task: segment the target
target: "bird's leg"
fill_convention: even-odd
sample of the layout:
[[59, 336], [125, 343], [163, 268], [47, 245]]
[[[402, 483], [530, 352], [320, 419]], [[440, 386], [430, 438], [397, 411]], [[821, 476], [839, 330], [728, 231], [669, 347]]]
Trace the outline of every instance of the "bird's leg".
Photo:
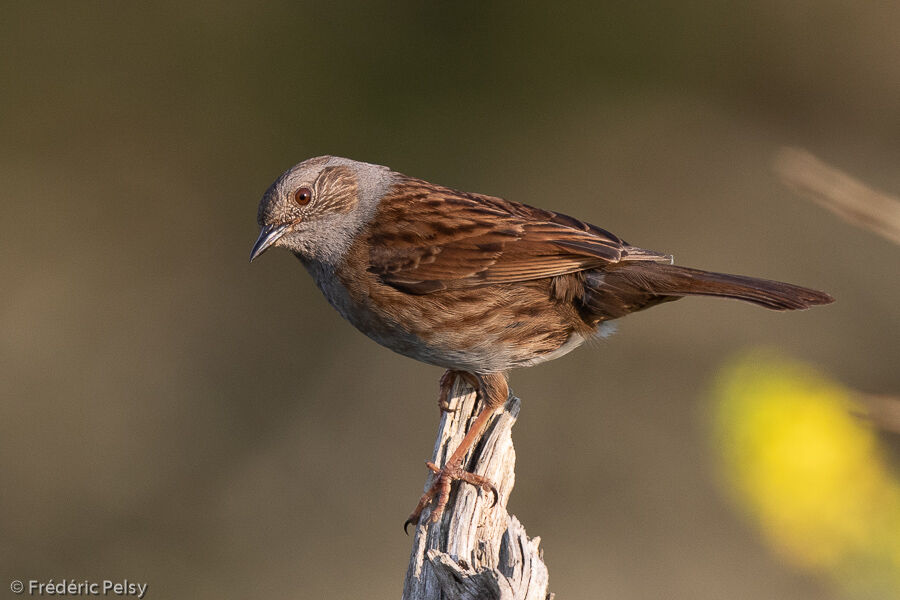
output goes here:
[[447, 369], [441, 377], [439, 383], [440, 392], [438, 402], [439, 409], [441, 413], [448, 412], [454, 412], [458, 409], [451, 408], [448, 401], [449, 395], [458, 376], [463, 378], [470, 387], [477, 392], [480, 386], [478, 378], [469, 372]]
[[[501, 373], [482, 375], [473, 375], [469, 373], [447, 371], [444, 376], [453, 378], [457, 375], [476, 379], [478, 385], [476, 389], [480, 399], [484, 401], [484, 405], [461, 442], [441, 469], [429, 461], [425, 464], [437, 475], [433, 484], [423, 495], [412, 513], [404, 524], [404, 531], [411, 524], [417, 524], [423, 510], [434, 500], [434, 507], [429, 519], [433, 523], [439, 520], [448, 501], [451, 485], [454, 480], [461, 480], [477, 486], [493, 495], [493, 504], [497, 503], [499, 494], [494, 485], [485, 477], [466, 471], [462, 464], [465, 455], [482, 435], [494, 413], [505, 404], [508, 396], [508, 388], [505, 375]], [[444, 381], [442, 376], [442, 393]]]

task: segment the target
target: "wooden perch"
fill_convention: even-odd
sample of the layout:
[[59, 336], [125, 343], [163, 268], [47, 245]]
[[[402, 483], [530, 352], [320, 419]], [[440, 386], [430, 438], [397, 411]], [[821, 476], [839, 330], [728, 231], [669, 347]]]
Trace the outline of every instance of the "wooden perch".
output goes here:
[[[455, 482], [446, 508], [439, 522], [430, 523], [431, 508], [425, 509], [415, 530], [411, 554], [403, 592], [402, 600], [485, 599], [520, 600], [553, 600], [549, 591], [548, 572], [543, 562], [539, 536], [530, 541], [517, 518], [506, 513], [506, 505], [514, 484], [515, 453], [511, 438], [511, 430], [520, 410], [520, 400], [511, 395], [501, 412], [494, 417], [483, 438], [466, 457], [462, 465], [469, 470], [488, 477], [497, 487], [499, 498], [496, 506], [491, 507], [492, 497], [467, 483]], [[452, 391], [449, 403], [454, 412], [443, 413], [432, 459], [435, 464], [442, 466], [464, 436], [469, 425], [478, 412], [476, 394], [459, 378]], [[425, 489], [432, 483], [429, 477]]]

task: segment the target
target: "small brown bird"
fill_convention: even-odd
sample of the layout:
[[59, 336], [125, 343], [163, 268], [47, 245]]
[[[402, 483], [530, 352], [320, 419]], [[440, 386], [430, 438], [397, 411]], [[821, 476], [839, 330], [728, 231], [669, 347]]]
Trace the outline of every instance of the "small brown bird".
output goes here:
[[606, 230], [565, 215], [485, 195], [461, 192], [397, 173], [386, 167], [325, 155], [307, 160], [283, 173], [261, 198], [257, 219], [262, 230], [252, 250], [251, 261], [272, 246], [284, 246], [299, 258], [326, 297], [344, 318], [376, 342], [403, 355], [448, 369], [441, 379], [439, 405], [447, 411], [447, 396], [456, 377], [462, 377], [479, 392], [485, 406], [461, 443], [442, 468], [427, 464], [438, 475], [405, 524], [417, 523], [422, 510], [436, 498], [430, 519], [437, 522], [447, 502], [452, 480], [461, 479], [498, 496], [491, 482], [462, 468], [462, 459], [508, 396], [506, 373], [511, 369], [530, 366], [563, 356], [591, 338], [609, 333], [610, 321], [640, 310], [689, 295], [717, 296], [747, 301], [774, 310], [795, 310], [833, 302], [828, 294], [780, 282], [674, 266], [671, 256], [631, 245]]

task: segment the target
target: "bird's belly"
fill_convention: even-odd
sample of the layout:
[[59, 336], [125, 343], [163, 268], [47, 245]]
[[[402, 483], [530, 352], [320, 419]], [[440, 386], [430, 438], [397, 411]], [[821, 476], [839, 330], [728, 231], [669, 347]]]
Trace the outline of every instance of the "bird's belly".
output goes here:
[[398, 353], [425, 363], [449, 369], [486, 373], [503, 371], [530, 363], [536, 358], [527, 345], [517, 345], [479, 326], [456, 326], [451, 328], [438, 325], [432, 327], [423, 324], [424, 320], [416, 319], [414, 324], [402, 319], [387, 318], [382, 312], [365, 305], [358, 306], [351, 310], [343, 310], [335, 305], [339, 312], [359, 330], [378, 343]]
[[396, 352], [423, 362], [445, 368], [483, 373], [497, 372], [536, 364], [562, 356], [582, 344], [586, 338], [575, 330], [570, 318], [549, 301], [545, 292], [530, 286], [510, 285], [440, 291], [424, 295], [411, 295], [369, 279], [365, 287], [345, 284], [334, 271], [329, 272], [307, 265], [321, 291], [336, 310], [359, 330], [378, 343]]
[[411, 332], [408, 327], [393, 323], [383, 323], [383, 328], [375, 329], [354, 322], [358, 329], [380, 344], [398, 353], [423, 362], [445, 368], [480, 373], [502, 372], [515, 368], [530, 366], [560, 357], [581, 345], [585, 338], [576, 333], [571, 333], [558, 343], [547, 344], [545, 340], [514, 339], [502, 332], [487, 330], [477, 327], [471, 328], [459, 327], [451, 331], [444, 330]]

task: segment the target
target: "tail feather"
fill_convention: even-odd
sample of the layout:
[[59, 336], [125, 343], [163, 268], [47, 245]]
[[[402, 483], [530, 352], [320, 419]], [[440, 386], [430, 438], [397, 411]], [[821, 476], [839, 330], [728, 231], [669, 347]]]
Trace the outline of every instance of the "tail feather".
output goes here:
[[589, 292], [586, 297], [586, 307], [599, 317], [614, 318], [664, 302], [692, 295], [727, 297], [753, 303], [772, 310], [797, 310], [834, 302], [833, 298], [826, 293], [790, 284], [764, 279], [706, 271], [673, 265], [645, 262], [630, 262], [602, 271], [591, 271], [586, 274], [586, 281]]

